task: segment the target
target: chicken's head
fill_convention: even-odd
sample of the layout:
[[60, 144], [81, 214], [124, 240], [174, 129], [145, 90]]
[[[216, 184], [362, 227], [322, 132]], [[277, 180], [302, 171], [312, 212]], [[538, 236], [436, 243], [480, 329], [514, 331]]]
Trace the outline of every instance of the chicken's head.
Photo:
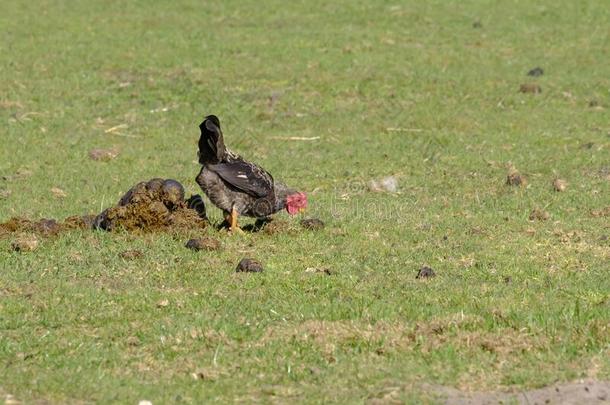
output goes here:
[[286, 210], [290, 215], [294, 215], [300, 212], [304, 211], [307, 206], [307, 197], [305, 193], [298, 192], [293, 194], [289, 194], [286, 198]]

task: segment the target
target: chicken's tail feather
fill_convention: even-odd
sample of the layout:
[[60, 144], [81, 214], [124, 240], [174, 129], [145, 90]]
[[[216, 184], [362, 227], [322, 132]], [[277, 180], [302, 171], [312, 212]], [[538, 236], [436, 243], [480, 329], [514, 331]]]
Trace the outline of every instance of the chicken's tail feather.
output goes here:
[[215, 164], [221, 161], [226, 152], [222, 131], [221, 132], [219, 119], [214, 114], [206, 117], [200, 125], [201, 134], [198, 145], [199, 147], [199, 162], [202, 164]]

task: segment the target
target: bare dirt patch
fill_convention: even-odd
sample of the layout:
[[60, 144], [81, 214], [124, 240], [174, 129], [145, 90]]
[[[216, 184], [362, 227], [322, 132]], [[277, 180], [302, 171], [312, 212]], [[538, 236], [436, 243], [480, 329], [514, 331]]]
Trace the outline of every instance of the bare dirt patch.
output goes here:
[[499, 357], [536, 350], [544, 350], [547, 345], [546, 337], [508, 327], [485, 332], [483, 318], [461, 314], [454, 315], [425, 322], [408, 323], [396, 322], [378, 322], [374, 324], [365, 324], [354, 321], [331, 321], [311, 320], [298, 324], [277, 326], [268, 328], [259, 342], [298, 340], [302, 342], [309, 342], [317, 346], [331, 358], [337, 348], [348, 349], [355, 344], [362, 344], [367, 347], [373, 347], [378, 355], [390, 350], [403, 351], [418, 351], [426, 354], [445, 346], [450, 345], [461, 351], [484, 351], [493, 353]]
[[610, 382], [590, 380], [585, 380], [576, 382], [557, 384], [533, 390], [517, 390], [505, 392], [465, 392], [449, 387], [424, 384], [423, 389], [434, 396], [440, 403], [460, 405], [509, 404], [561, 404], [565, 405], [570, 404], [578, 405], [583, 404], [600, 404], [610, 402]]

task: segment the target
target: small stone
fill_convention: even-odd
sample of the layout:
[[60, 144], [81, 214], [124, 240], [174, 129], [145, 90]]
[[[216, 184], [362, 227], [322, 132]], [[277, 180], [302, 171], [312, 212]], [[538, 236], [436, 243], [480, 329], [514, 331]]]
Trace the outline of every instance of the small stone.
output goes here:
[[529, 218], [532, 221], [537, 220], [541, 221], [545, 221], [549, 219], [551, 215], [547, 212], [541, 209], [536, 208], [530, 213]]
[[139, 250], [135, 249], [130, 249], [132, 250], [127, 250], [120, 253], [119, 256], [120, 257], [125, 260], [135, 260], [143, 257], [143, 252]]
[[108, 161], [113, 159], [118, 156], [119, 152], [116, 148], [105, 149], [99, 148], [95, 148], [90, 150], [88, 155], [91, 159], [95, 161]]
[[16, 239], [12, 242], [11, 247], [14, 251], [19, 252], [28, 252], [36, 250], [39, 246], [39, 242], [35, 235], [22, 235]]
[[524, 83], [526, 84], [521, 84], [519, 91], [522, 93], [526, 93], [535, 94], [541, 93], [542, 91], [541, 87], [538, 84], [534, 83]]
[[157, 307], [159, 308], [163, 308], [169, 306], [169, 300], [165, 299], [163, 299], [157, 303]]
[[553, 182], [553, 186], [554, 190], [558, 192], [562, 192], [566, 190], [567, 186], [567, 182], [565, 180], [561, 179], [555, 179]]
[[308, 218], [300, 221], [300, 225], [304, 228], [308, 230], [319, 230], [324, 229], [325, 225], [323, 221], [317, 218]]
[[517, 170], [513, 169], [511, 169], [508, 174], [507, 177], [506, 184], [512, 186], [523, 186], [527, 185], [527, 181], [525, 177], [520, 174]]
[[243, 258], [239, 263], [236, 268], [236, 272], [262, 272], [263, 268], [261, 264], [257, 261], [253, 259], [249, 258]]
[[208, 237], [201, 238], [191, 239], [186, 243], [185, 247], [192, 250], [197, 251], [203, 250], [208, 251], [212, 251], [219, 250], [221, 246], [220, 242], [216, 239]]
[[532, 69], [527, 73], [528, 76], [537, 77], [541, 76], [544, 74], [544, 70], [540, 67], [536, 67]]
[[482, 23], [479, 21], [475, 21], [474, 23], [473, 21], [472, 27], [476, 29], [479, 29], [483, 27]]
[[153, 405], [153, 403], [151, 401], [147, 400], [140, 400], [138, 404], [139, 405]]
[[433, 269], [427, 266], [425, 266], [420, 269], [419, 270], [416, 279], [420, 279], [429, 278], [435, 277], [436, 275]]

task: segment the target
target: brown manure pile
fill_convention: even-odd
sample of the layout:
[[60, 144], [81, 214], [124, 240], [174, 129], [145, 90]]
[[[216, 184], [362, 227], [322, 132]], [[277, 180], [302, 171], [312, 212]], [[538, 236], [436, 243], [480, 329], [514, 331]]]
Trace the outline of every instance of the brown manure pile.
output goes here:
[[155, 178], [146, 182], [141, 182], [132, 187], [119, 201], [117, 205], [107, 209], [97, 216], [93, 224], [94, 228], [109, 231], [120, 229], [131, 231], [156, 231], [156, 230], [205, 228], [208, 222], [205, 213], [205, 207], [201, 198], [197, 194], [186, 200], [183, 186], [176, 180]]

